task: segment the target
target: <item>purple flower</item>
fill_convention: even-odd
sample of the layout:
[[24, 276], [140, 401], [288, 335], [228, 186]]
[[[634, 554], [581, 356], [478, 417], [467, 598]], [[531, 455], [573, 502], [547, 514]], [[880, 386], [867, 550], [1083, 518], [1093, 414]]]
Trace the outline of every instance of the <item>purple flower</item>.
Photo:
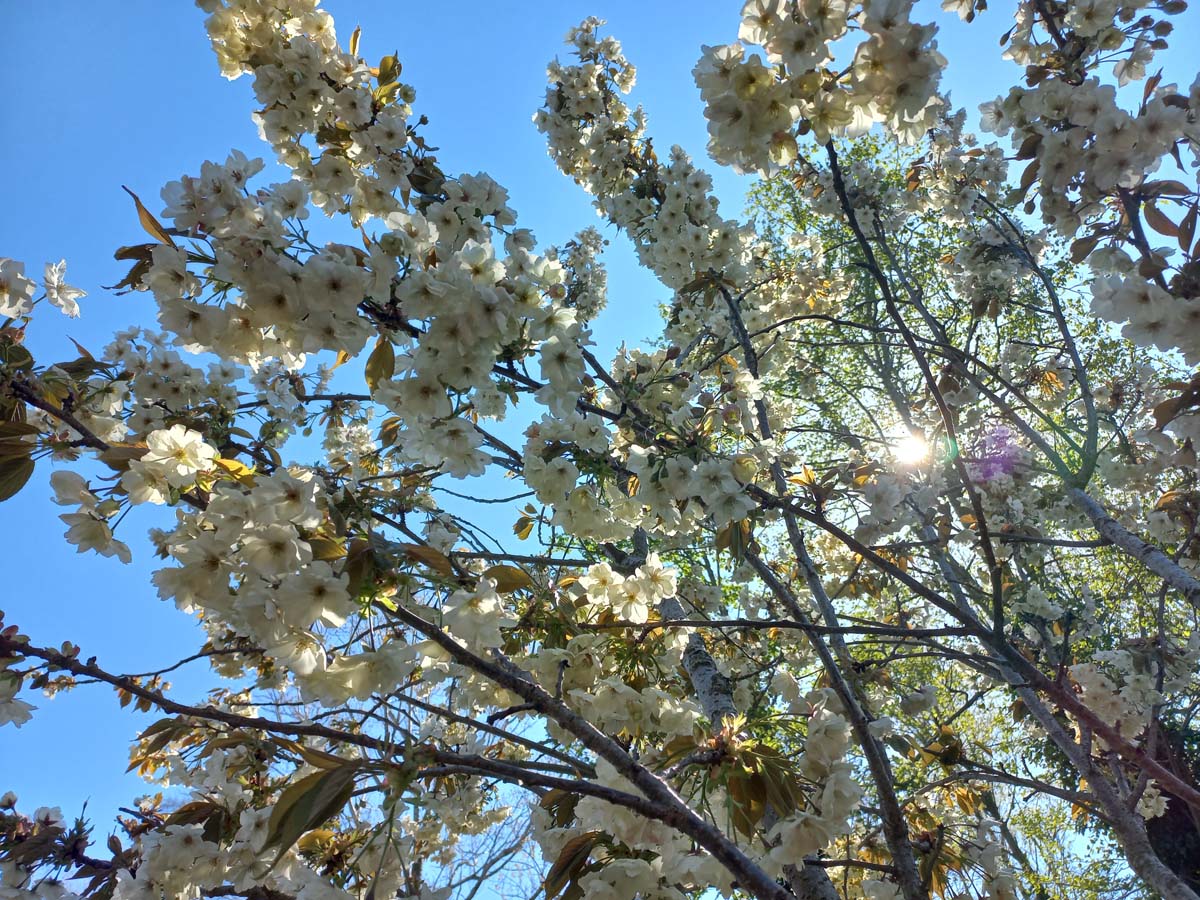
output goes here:
[[998, 426], [990, 431], [971, 448], [971, 453], [968, 459], [970, 465], [972, 478], [978, 481], [991, 481], [1003, 476], [1011, 476], [1015, 471], [1021, 452], [1012, 430], [1005, 426]]

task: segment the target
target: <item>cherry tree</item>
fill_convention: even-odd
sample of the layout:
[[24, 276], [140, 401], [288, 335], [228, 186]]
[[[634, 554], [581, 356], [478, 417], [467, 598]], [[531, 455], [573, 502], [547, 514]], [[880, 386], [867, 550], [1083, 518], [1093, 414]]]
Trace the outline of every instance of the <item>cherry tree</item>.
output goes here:
[[[152, 294], [158, 318], [118, 333], [102, 352], [59, 363], [33, 358], [22, 337], [81, 310], [64, 262], [46, 264], [40, 285], [20, 260], [0, 263], [0, 499], [49, 481], [71, 545], [128, 563], [119, 525], [130, 506], [171, 507], [150, 539], [162, 562], [146, 595], [200, 621], [214, 689], [190, 702], [165, 689], [167, 671], [122, 675], [78, 634], [42, 647], [0, 620], [0, 723], [22, 725], [40, 692], [108, 689], [161, 718], [135, 738], [131, 762], [153, 786], [101, 841], [87, 820], [0, 798], [0, 897], [448, 898], [536, 891], [554, 898], [836, 898], [1197, 896], [1200, 889], [1199, 495], [1195, 444], [1200, 441], [1200, 265], [1196, 240], [1200, 91], [1151, 75], [1184, 2], [1021, 0], [1001, 46], [1022, 80], [971, 116], [949, 104], [930, 9], [904, 0], [750, 0], [695, 65], [715, 162], [759, 177], [745, 219], [725, 218], [705, 174], [679, 147], [659, 155], [645, 112], [628, 104], [636, 70], [598, 18], [572, 29], [534, 121], [559, 169], [592, 196], [600, 221], [561, 247], [540, 247], [491, 177], [442, 171], [432, 125], [394, 55], [368, 62], [357, 28], [344, 44], [315, 0], [200, 0], [222, 75], [253, 78], [258, 130], [291, 180], [264, 185], [263, 161], [237, 152], [163, 188], [161, 205], [132, 200], [148, 241], [115, 250], [129, 272], [113, 290]], [[607, 297], [604, 241], [625, 239], [672, 296], [658, 341], [602, 357], [590, 335]], [[309, 226], [320, 215], [343, 221], [344, 242], [316, 243]], [[500, 491], [513, 527], [496, 535], [483, 524]], [[979, 0], [946, 0], [964, 20], [1000, 15]]]

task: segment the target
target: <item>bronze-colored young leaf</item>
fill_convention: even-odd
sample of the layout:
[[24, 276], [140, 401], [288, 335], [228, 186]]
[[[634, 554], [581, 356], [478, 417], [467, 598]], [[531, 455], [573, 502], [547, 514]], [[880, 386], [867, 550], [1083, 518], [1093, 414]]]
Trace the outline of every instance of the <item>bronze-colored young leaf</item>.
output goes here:
[[1188, 211], [1180, 222], [1179, 229], [1178, 242], [1180, 247], [1183, 252], [1187, 253], [1191, 247], [1192, 241], [1196, 231], [1198, 212], [1198, 207], [1194, 204]]
[[140, 223], [145, 231], [161, 243], [175, 247], [177, 246], [169, 233], [149, 211], [134, 192], [124, 185], [122, 187], [131, 197], [134, 201]]
[[26, 422], [0, 422], [0, 439], [15, 438], [23, 437], [40, 433], [40, 429], [36, 426]]
[[496, 583], [496, 590], [501, 593], [507, 593], [529, 587], [534, 583], [531, 577], [523, 570], [512, 565], [500, 564], [489, 568], [483, 573], [483, 577], [493, 579]]
[[10, 341], [5, 343], [0, 343], [0, 367], [18, 371], [30, 371], [34, 365], [34, 358], [28, 349], [19, 343]]
[[347, 550], [342, 542], [323, 535], [312, 535], [306, 539], [315, 560], [329, 561], [343, 558], [347, 556]]
[[150, 451], [146, 444], [140, 442], [132, 444], [115, 444], [100, 452], [97, 457], [111, 468], [117, 471], [124, 471], [129, 468], [130, 461], [140, 458]]
[[0, 501], [8, 500], [21, 490], [31, 477], [35, 467], [33, 460], [27, 456], [0, 461]]
[[534, 520], [527, 516], [520, 516], [517, 520], [513, 527], [513, 531], [519, 540], [523, 541], [529, 538], [534, 528], [535, 524]]
[[349, 800], [353, 792], [357, 766], [352, 763], [337, 768], [320, 770], [296, 781], [284, 790], [277, 801], [268, 826], [267, 845], [278, 849], [275, 865], [304, 833], [322, 824], [338, 814]]
[[547, 900], [554, 900], [567, 886], [579, 869], [586, 864], [601, 832], [591, 831], [573, 838], [564, 844], [557, 858], [546, 875], [543, 884]]
[[390, 340], [382, 336], [377, 340], [376, 346], [367, 359], [364, 375], [369, 389], [374, 392], [378, 383], [383, 380], [390, 379], [394, 373], [395, 367], [395, 354]]
[[455, 566], [448, 556], [429, 546], [407, 543], [402, 543], [397, 545], [403, 552], [413, 560], [421, 562], [441, 575], [448, 576], [454, 574]]
[[1170, 219], [1151, 201], [1147, 201], [1143, 207], [1143, 215], [1147, 223], [1157, 232], [1166, 236], [1178, 238], [1179, 234], [1179, 226]]
[[1080, 238], [1076, 240], [1071, 244], [1070, 251], [1072, 261], [1076, 263], [1082, 263], [1091, 253], [1097, 245], [1101, 237], [1100, 235], [1092, 234]]

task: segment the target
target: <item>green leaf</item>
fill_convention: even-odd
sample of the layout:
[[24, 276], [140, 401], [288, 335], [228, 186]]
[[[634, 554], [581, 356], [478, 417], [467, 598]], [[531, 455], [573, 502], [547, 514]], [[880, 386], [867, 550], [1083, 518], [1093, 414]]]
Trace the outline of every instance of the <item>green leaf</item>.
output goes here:
[[25, 456], [17, 458], [0, 461], [0, 502], [8, 500], [20, 491], [29, 480], [33, 473], [35, 465], [31, 457]]

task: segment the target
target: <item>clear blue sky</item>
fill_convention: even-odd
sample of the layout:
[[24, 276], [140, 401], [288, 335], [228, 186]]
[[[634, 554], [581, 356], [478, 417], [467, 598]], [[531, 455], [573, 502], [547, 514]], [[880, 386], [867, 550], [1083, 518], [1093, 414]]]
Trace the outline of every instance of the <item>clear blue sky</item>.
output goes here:
[[[159, 0], [10, 2], [0, 4], [0, 27], [7, 37], [0, 67], [6, 138], [0, 145], [0, 183], [7, 204], [0, 225], [0, 255], [23, 259], [36, 274], [44, 262], [67, 258], [69, 282], [89, 290], [81, 319], [71, 321], [48, 309], [30, 328], [29, 345], [40, 362], [74, 358], [68, 336], [98, 350], [114, 330], [152, 319], [152, 301], [145, 295], [114, 296], [100, 288], [125, 274], [110, 254], [119, 245], [145, 240], [120, 185], [127, 184], [157, 213], [159, 187], [237, 148], [251, 155], [267, 155], [248, 116], [254, 105], [249, 81], [220, 78], [202, 26], [203, 14], [186, 3]], [[680, 143], [699, 161], [705, 160], [706, 131], [691, 73], [701, 44], [727, 43], [737, 38], [738, 0], [674, 2], [615, 0], [422, 4], [327, 1], [344, 41], [357, 23], [363, 25], [362, 52], [371, 59], [398, 49], [405, 81], [417, 87], [416, 111], [430, 116], [426, 137], [438, 146], [447, 173], [487, 171], [509, 190], [512, 206], [543, 243], [560, 243], [596, 219], [587, 198], [555, 170], [530, 119], [545, 93], [544, 63], [561, 51], [566, 30], [591, 13], [605, 18], [639, 71], [635, 98], [647, 108], [657, 147]], [[49, 465], [42, 465], [26, 491], [0, 508], [0, 539], [8, 565], [0, 599], [5, 615], [39, 642], [73, 641], [111, 670], [134, 672], [157, 668], [195, 650], [199, 636], [190, 619], [157, 600], [147, 579], [155, 566], [143, 537], [162, 511], [139, 511], [121, 526], [136, 555], [132, 565], [75, 552], [62, 539], [61, 509], [49, 503]], [[61, 804], [69, 816], [87, 798], [102, 832], [112, 811], [146, 789], [133, 775], [121, 780], [130, 740], [149, 719], [120, 710], [108, 689], [84, 688], [53, 700], [30, 696], [40, 708], [24, 729], [0, 728], [0, 791], [16, 789], [24, 807]], [[997, 37], [1011, 25], [1001, 2], [970, 27], [942, 13], [936, 0], [922, 0], [942, 25], [941, 49], [952, 60], [946, 82], [974, 121], [976, 105], [1003, 90], [1015, 67], [1001, 60]], [[656, 304], [666, 299], [664, 290], [634, 266], [632, 254], [619, 237], [610, 234], [610, 313], [596, 329], [601, 349], [643, 340], [655, 331]], [[713, 174], [727, 216], [741, 211], [747, 182], [723, 170]], [[195, 701], [210, 678], [204, 669], [175, 676], [177, 697]], [[1183, 79], [1187, 52], [1182, 43], [1171, 52]], [[1191, 11], [1179, 23], [1197, 25]]]

